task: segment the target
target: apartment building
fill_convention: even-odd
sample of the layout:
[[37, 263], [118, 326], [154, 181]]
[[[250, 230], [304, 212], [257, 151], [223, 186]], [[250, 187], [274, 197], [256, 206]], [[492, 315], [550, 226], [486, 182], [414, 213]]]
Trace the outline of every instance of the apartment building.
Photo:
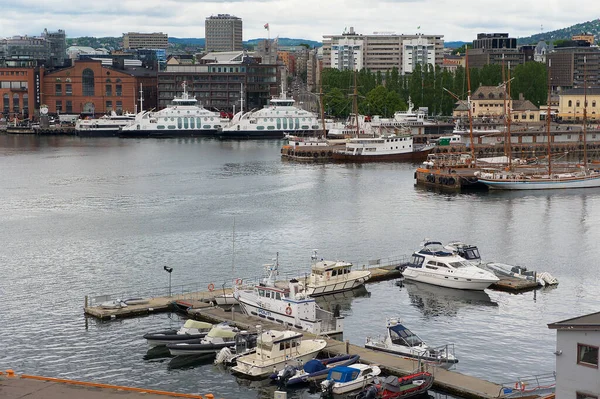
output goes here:
[[233, 51], [239, 51], [243, 49], [243, 30], [242, 19], [232, 15], [226, 14], [217, 14], [219, 15], [207, 17], [205, 21], [205, 48], [206, 52]]
[[128, 50], [133, 49], [166, 49], [168, 46], [168, 34], [160, 32], [161, 33], [146, 33], [130, 32], [123, 34], [123, 45], [124, 49]]
[[352, 27], [348, 31], [338, 35], [323, 35], [323, 65], [330, 68], [359, 70], [364, 68], [374, 72], [384, 72], [391, 71], [395, 66], [401, 74], [408, 74], [412, 72], [417, 64], [429, 64], [442, 67], [443, 61], [443, 52], [444, 44], [442, 35], [426, 35], [422, 34], [408, 35], [399, 35], [388, 32], [378, 32], [368, 35], [357, 34]]

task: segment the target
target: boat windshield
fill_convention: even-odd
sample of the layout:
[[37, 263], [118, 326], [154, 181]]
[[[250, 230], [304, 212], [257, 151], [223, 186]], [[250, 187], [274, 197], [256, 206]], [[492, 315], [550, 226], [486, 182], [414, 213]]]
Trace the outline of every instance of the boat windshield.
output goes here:
[[401, 325], [398, 325], [390, 328], [390, 337], [393, 344], [411, 347], [420, 345], [423, 341], [415, 334], [408, 329]]
[[449, 262], [449, 266], [450, 265], [455, 268], [461, 268], [470, 266], [471, 265], [467, 262], [461, 261], [459, 262]]

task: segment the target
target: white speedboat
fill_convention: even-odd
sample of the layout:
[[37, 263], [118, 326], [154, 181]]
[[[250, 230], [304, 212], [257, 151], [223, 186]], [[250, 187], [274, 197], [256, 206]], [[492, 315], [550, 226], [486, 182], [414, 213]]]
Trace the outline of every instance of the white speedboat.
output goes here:
[[170, 343], [174, 343], [192, 339], [202, 338], [206, 336], [208, 332], [212, 329], [213, 325], [209, 323], [188, 319], [179, 330], [170, 330], [148, 333], [143, 336], [147, 341], [150, 346], [163, 346]]
[[217, 364], [222, 364], [226, 366], [231, 366], [236, 364], [238, 358], [255, 352], [256, 351], [257, 335], [253, 333], [249, 333], [245, 331], [242, 331], [235, 336], [235, 345], [232, 347], [226, 347], [221, 349], [216, 355], [214, 363]]
[[304, 279], [303, 284], [305, 293], [310, 296], [317, 296], [336, 293], [344, 291], [348, 291], [361, 286], [370, 278], [371, 272], [367, 270], [351, 270], [352, 263], [341, 261], [318, 260], [316, 249], [312, 257], [311, 274]]
[[448, 250], [439, 242], [433, 241], [425, 241], [422, 246], [418, 251], [414, 252], [410, 260], [404, 267], [402, 272], [406, 280], [412, 280], [445, 287], [451, 288], [471, 290], [482, 290], [499, 281], [499, 278], [492, 273], [482, 269], [460, 256], [456, 253]]
[[235, 327], [231, 326], [226, 323], [220, 323], [211, 329], [204, 338], [189, 340], [183, 342], [171, 343], [166, 345], [172, 356], [187, 355], [201, 355], [211, 353], [215, 353], [226, 347], [231, 347], [235, 346], [235, 337], [241, 331]]
[[321, 382], [321, 389], [323, 393], [328, 395], [335, 394], [342, 394], [358, 390], [364, 389], [366, 385], [373, 383], [381, 371], [378, 366], [362, 364], [355, 364], [347, 366], [337, 366], [332, 368], [329, 372], [326, 380]]
[[155, 137], [183, 137], [206, 136], [215, 136], [219, 129], [230, 121], [226, 118], [222, 118], [220, 113], [208, 110], [198, 104], [197, 99], [189, 95], [184, 81], [183, 88], [183, 92], [181, 97], [176, 97], [172, 100], [172, 104], [161, 110], [155, 111], [143, 111], [137, 114], [132, 122], [121, 129], [120, 136], [124, 138]]
[[453, 352], [453, 345], [446, 345], [436, 348], [428, 346], [422, 339], [407, 328], [396, 318], [389, 318], [386, 323], [387, 332], [384, 338], [378, 338], [367, 337], [365, 347], [374, 350], [391, 353], [400, 356], [428, 362], [445, 368], [449, 368], [458, 361]]
[[301, 367], [304, 363], [313, 358], [328, 344], [325, 340], [317, 339], [302, 340], [302, 333], [288, 330], [284, 331], [273, 331], [264, 332], [260, 334], [257, 340], [256, 352], [237, 359], [237, 365], [232, 368], [232, 372], [247, 378], [258, 379], [269, 377], [272, 373], [280, 371], [287, 365], [291, 365]]
[[283, 95], [279, 98], [270, 100], [270, 104], [261, 109], [245, 112], [240, 111], [236, 114], [228, 125], [223, 128], [218, 137], [224, 139], [244, 139], [267, 138], [282, 139], [287, 134], [299, 135], [300, 134], [305, 136], [318, 134], [322, 129], [321, 124], [316, 115], [308, 111], [296, 107], [294, 99], [288, 99]]
[[108, 115], [104, 115], [98, 118], [86, 119], [78, 119], [75, 124], [75, 130], [77, 135], [83, 137], [114, 137], [118, 136], [122, 128], [132, 123], [135, 119], [135, 115], [131, 114], [118, 115], [113, 111]]
[[321, 309], [316, 303], [315, 299], [307, 296], [302, 290], [299, 281], [292, 278], [285, 289], [275, 285], [275, 277], [279, 266], [270, 264], [265, 266], [268, 276], [263, 282], [251, 289], [242, 289], [235, 287], [234, 296], [238, 301], [243, 312], [249, 315], [290, 326], [318, 335], [338, 335], [343, 333], [343, 317], [337, 317], [332, 313]]

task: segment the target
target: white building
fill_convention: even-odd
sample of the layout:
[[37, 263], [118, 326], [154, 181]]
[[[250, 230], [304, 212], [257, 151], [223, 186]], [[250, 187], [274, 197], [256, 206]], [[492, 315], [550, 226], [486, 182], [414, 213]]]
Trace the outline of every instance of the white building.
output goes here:
[[435, 43], [425, 36], [419, 36], [415, 38], [408, 38], [402, 41], [402, 58], [403, 62], [402, 69], [403, 73], [412, 73], [418, 63], [421, 66], [429, 64], [435, 66], [436, 60], [436, 54]]
[[548, 328], [557, 330], [556, 365], [556, 399], [598, 399], [600, 395], [599, 349], [600, 345], [600, 312], [549, 324]]
[[329, 66], [331, 68], [341, 70], [361, 70], [363, 67], [363, 40], [345, 37], [331, 45], [331, 54]]

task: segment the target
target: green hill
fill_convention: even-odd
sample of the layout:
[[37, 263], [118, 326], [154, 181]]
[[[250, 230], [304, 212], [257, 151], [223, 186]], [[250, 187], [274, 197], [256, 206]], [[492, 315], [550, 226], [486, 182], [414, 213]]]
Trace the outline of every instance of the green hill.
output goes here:
[[553, 42], [557, 40], [570, 40], [572, 36], [584, 33], [590, 33], [594, 35], [596, 42], [600, 37], [600, 19], [597, 19], [585, 22], [561, 29], [537, 34], [527, 37], [519, 38], [517, 43], [521, 45], [530, 44], [536, 44], [542, 40], [549, 42], [549, 41]]

